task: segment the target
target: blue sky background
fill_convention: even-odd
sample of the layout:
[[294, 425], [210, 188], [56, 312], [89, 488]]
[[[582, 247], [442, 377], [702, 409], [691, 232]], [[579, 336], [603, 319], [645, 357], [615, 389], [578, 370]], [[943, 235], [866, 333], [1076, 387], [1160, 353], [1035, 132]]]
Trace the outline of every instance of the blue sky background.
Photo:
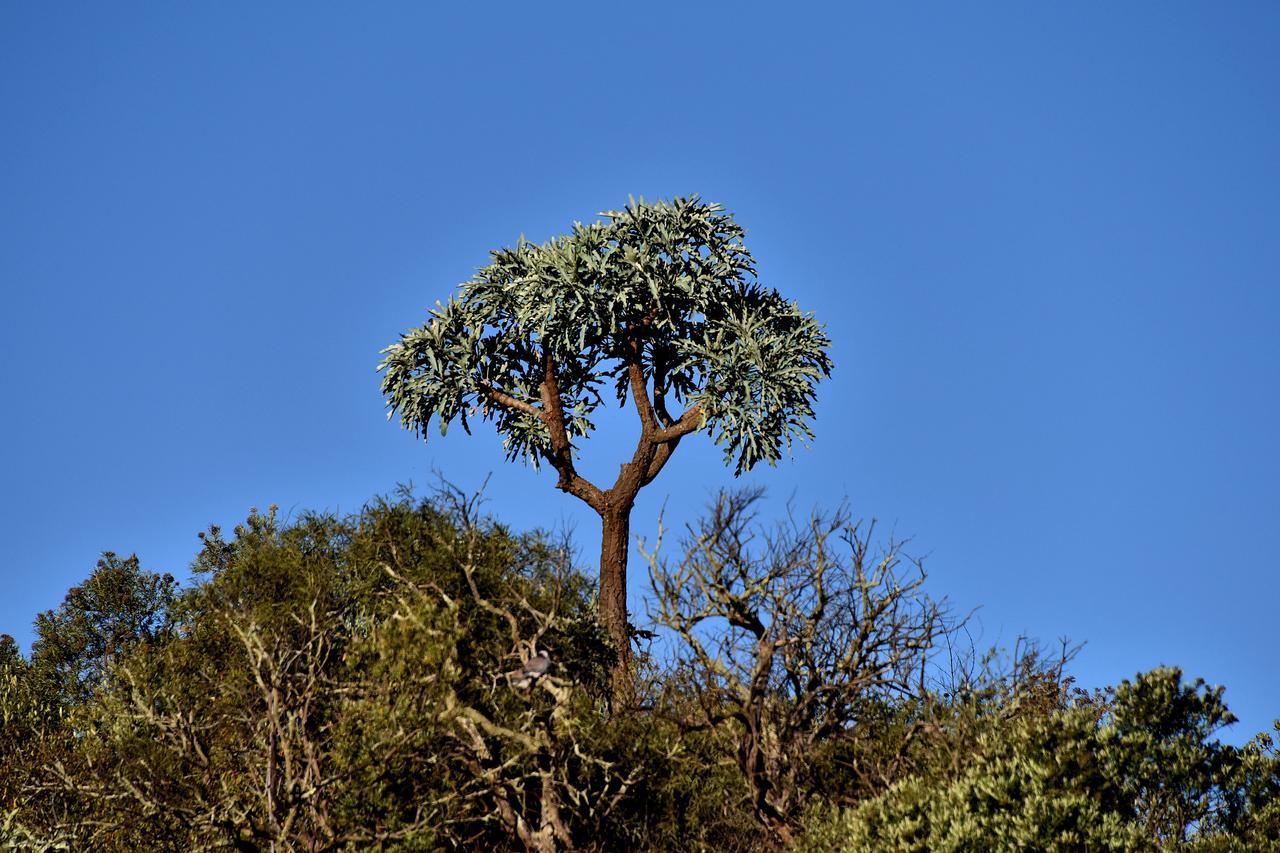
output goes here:
[[[737, 213], [766, 280], [818, 315], [834, 340], [835, 377], [822, 388], [813, 448], [746, 478], [803, 507], [848, 499], [927, 553], [933, 591], [979, 613], [983, 642], [1011, 642], [1020, 634], [1088, 641], [1074, 669], [1085, 684], [1105, 684], [1165, 662], [1220, 684], [1243, 721], [1234, 740], [1280, 716], [1277, 640], [1280, 395], [1280, 7], [1270, 3], [789, 5], [542, 4], [445, 10], [422, 4], [10, 4], [0, 5], [0, 353], [0, 536], [5, 544], [0, 628], [29, 643], [31, 619], [91, 571], [98, 551], [138, 552], [147, 568], [183, 575], [207, 523], [235, 524], [252, 504], [351, 511], [405, 480], [428, 484], [432, 465], [467, 487], [490, 473], [491, 509], [518, 527], [576, 525], [586, 564], [599, 543], [590, 518], [544, 474], [507, 466], [491, 430], [421, 444], [385, 419], [374, 369], [382, 349], [520, 232], [540, 241], [635, 195], [701, 194]], [[706, 439], [690, 440], [636, 507], [634, 532], [651, 536], [664, 500], [671, 523], [685, 522], [732, 475]], [[634, 440], [630, 419], [585, 447], [586, 471], [609, 476]]]

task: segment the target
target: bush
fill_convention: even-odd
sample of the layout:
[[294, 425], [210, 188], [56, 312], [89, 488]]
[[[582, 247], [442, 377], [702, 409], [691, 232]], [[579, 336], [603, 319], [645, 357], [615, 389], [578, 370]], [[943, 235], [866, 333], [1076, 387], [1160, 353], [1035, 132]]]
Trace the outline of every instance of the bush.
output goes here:
[[[206, 530], [187, 588], [109, 553], [57, 610], [39, 616], [31, 659], [0, 636], [0, 847], [25, 850], [434, 850], [438, 849], [743, 850], [793, 845], [814, 850], [1133, 849], [1187, 845], [1204, 850], [1262, 850], [1280, 835], [1280, 760], [1268, 734], [1239, 749], [1213, 739], [1232, 719], [1218, 691], [1163, 668], [1096, 695], [1071, 689], [1060, 661], [1019, 653], [1012, 667], [939, 668], [936, 644], [955, 640], [954, 625], [922, 590], [923, 572], [891, 543], [878, 551], [844, 515], [815, 516], [807, 526], [761, 532], [751, 525], [752, 494], [720, 500], [676, 566], [655, 561], [654, 654], [640, 656], [640, 708], [612, 709], [609, 671], [618, 654], [597, 619], [593, 582], [568, 565], [569, 544], [478, 517], [475, 500], [448, 489], [431, 500], [379, 500], [349, 519], [311, 513], [289, 523], [256, 510], [230, 534]], [[550, 651], [552, 670], [526, 690], [507, 676], [538, 648]]]
[[1141, 674], [1117, 687], [1103, 703], [1080, 701], [1049, 713], [1026, 716], [991, 707], [967, 761], [953, 773], [914, 774], [854, 808], [834, 809], [818, 804], [811, 814], [806, 841], [807, 849], [840, 851], [1049, 850], [1142, 850], [1181, 845], [1194, 835], [1203, 844], [1249, 825], [1247, 837], [1255, 842], [1267, 837], [1262, 826], [1275, 817], [1263, 814], [1246, 793], [1268, 774], [1274, 787], [1280, 765], [1256, 749], [1237, 750], [1210, 738], [1221, 726], [1234, 721], [1221, 700], [1221, 689], [1207, 689], [1201, 681], [1186, 685], [1178, 669], [1164, 668]]

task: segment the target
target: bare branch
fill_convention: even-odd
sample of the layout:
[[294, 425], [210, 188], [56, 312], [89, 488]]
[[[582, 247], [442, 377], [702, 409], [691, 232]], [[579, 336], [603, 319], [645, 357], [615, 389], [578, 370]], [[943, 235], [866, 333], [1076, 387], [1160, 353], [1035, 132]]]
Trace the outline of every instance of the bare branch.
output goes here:
[[853, 524], [843, 507], [830, 515], [815, 514], [803, 525], [792, 522], [767, 531], [756, 526], [752, 509], [762, 494], [758, 490], [721, 495], [706, 520], [689, 529], [682, 558], [673, 565], [658, 558], [658, 548], [643, 554], [649, 562], [655, 621], [678, 639], [677, 666], [699, 684], [697, 714], [685, 724], [700, 730], [728, 725], [739, 743], [737, 760], [750, 788], [757, 817], [783, 844], [788, 843], [801, 807], [812, 747], [819, 740], [846, 736], [869, 699], [912, 693], [916, 674], [933, 652], [935, 640], [948, 630], [943, 606], [922, 594], [923, 568], [902, 555], [900, 543], [890, 542], [873, 556], [869, 545], [871, 529]]
[[703, 424], [704, 413], [701, 404], [695, 404], [670, 426], [660, 430], [653, 437], [654, 443], [663, 443], [676, 440], [701, 428]]
[[515, 411], [526, 413], [541, 418], [543, 414], [540, 409], [529, 403], [514, 397], [500, 390], [485, 382], [481, 381], [477, 383], [480, 390], [489, 401]]
[[606, 502], [604, 492], [577, 473], [573, 459], [573, 450], [569, 438], [553, 359], [549, 353], [543, 353], [543, 380], [539, 389], [543, 407], [539, 413], [547, 430], [551, 446], [543, 450], [543, 456], [559, 473], [558, 488], [581, 499], [598, 512], [602, 512]]

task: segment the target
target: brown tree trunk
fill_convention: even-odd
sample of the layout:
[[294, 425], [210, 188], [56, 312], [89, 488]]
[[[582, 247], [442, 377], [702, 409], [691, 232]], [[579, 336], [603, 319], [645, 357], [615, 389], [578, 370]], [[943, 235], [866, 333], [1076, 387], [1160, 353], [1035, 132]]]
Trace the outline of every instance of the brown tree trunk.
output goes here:
[[614, 710], [623, 710], [634, 705], [635, 689], [630, 636], [627, 619], [627, 606], [626, 575], [629, 551], [629, 520], [630, 508], [621, 511], [611, 508], [601, 515], [603, 521], [600, 567], [600, 586], [599, 609], [601, 621], [617, 648], [618, 656], [611, 675]]

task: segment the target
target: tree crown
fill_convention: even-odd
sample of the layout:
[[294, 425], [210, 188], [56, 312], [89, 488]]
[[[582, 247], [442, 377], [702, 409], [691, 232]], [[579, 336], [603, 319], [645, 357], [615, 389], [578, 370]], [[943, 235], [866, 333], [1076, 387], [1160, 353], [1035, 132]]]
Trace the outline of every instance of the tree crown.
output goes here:
[[[392, 415], [398, 412], [403, 425], [424, 437], [431, 419], [438, 419], [442, 435], [456, 418], [469, 433], [470, 416], [494, 421], [511, 460], [549, 458], [554, 438], [548, 417], [558, 417], [569, 437], [587, 437], [594, 429], [592, 417], [610, 383], [620, 406], [631, 396], [655, 424], [655, 435], [677, 436], [707, 425], [739, 474], [763, 460], [775, 463], [795, 439], [809, 440], [816, 383], [830, 374], [829, 341], [821, 324], [779, 293], [757, 282], [754, 260], [743, 243], [744, 230], [719, 205], [691, 197], [653, 203], [631, 201], [623, 210], [602, 212], [603, 222], [574, 223], [571, 233], [539, 245], [524, 241], [492, 253], [492, 261], [431, 312], [431, 319], [384, 350], [382, 389]], [[667, 407], [671, 400], [685, 408], [673, 417]]]

